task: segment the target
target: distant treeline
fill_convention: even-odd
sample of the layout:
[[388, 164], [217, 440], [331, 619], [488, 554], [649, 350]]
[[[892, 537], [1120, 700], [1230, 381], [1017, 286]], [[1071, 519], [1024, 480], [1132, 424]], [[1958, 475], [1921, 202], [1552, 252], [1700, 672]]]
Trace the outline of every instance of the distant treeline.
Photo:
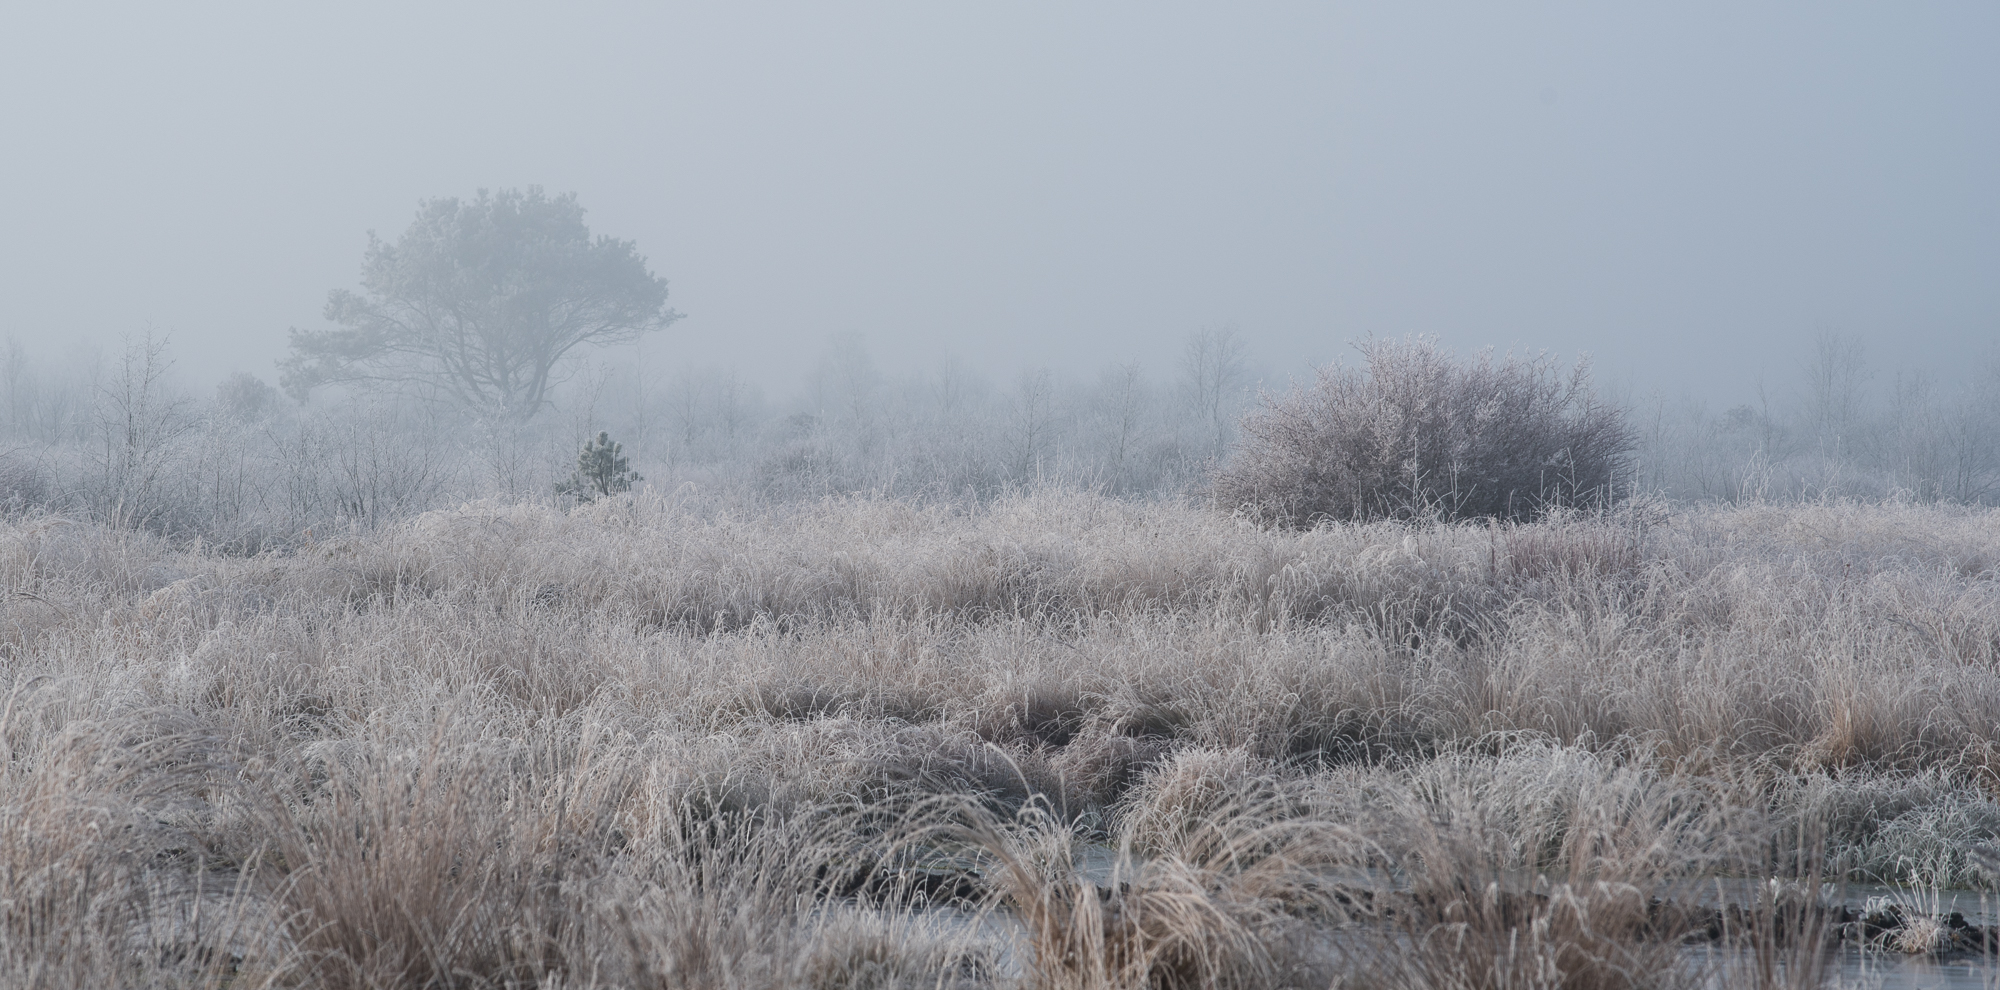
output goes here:
[[756, 499], [787, 500], [864, 492], [900, 497], [976, 500], [1030, 487], [1060, 483], [1130, 497], [1170, 496], [1198, 488], [1235, 437], [1236, 422], [1257, 394], [1241, 339], [1227, 329], [1192, 333], [1169, 368], [1118, 365], [1081, 380], [1044, 368], [999, 380], [954, 363], [902, 377], [881, 371], [858, 338], [836, 338], [797, 392], [777, 398], [728, 369], [580, 363], [550, 408], [525, 423], [495, 423], [417, 393], [318, 394], [301, 406], [260, 376], [239, 372], [201, 395], [181, 385], [170, 341], [151, 336], [130, 340], [115, 357], [52, 361], [10, 342], [0, 359], [0, 504], [13, 513], [41, 509], [84, 514], [120, 525], [255, 546], [318, 529], [373, 525], [472, 498], [551, 499], [576, 467], [578, 444], [604, 431], [620, 443], [648, 485], [725, 491]]
[[[549, 408], [523, 424], [485, 421], [418, 393], [321, 394], [300, 406], [260, 376], [240, 372], [200, 394], [181, 385], [170, 341], [152, 336], [131, 339], [113, 356], [60, 360], [8, 341], [0, 351], [0, 506], [10, 513], [53, 511], [253, 549], [316, 530], [367, 527], [473, 498], [557, 499], [584, 440], [608, 431], [649, 484], [783, 501], [862, 492], [921, 499], [976, 500], [1045, 484], [1082, 487], [1126, 498], [1201, 497], [1233, 448], [1242, 416], [1291, 383], [1257, 380], [1242, 338], [1227, 329], [1193, 333], [1165, 366], [1120, 364], [1083, 376], [1048, 368], [999, 377], [953, 363], [906, 375], [882, 371], [859, 338], [835, 338], [796, 391], [775, 396], [730, 369], [580, 362]], [[1847, 497], [2000, 503], [2000, 365], [1986, 367], [1965, 385], [1947, 388], [1920, 374], [1879, 372], [1853, 342], [1827, 335], [1788, 379], [1724, 410], [1654, 395], [1624, 402], [1640, 444], [1620, 488], [1689, 501]]]
[[1824, 333], [1789, 377], [1758, 388], [1750, 400], [1718, 409], [1701, 402], [1654, 395], [1629, 404], [1641, 446], [1635, 481], [1639, 489], [1687, 502], [1809, 498], [1904, 498], [1920, 502], [2000, 504], [2000, 352], [1966, 356], [1974, 364], [1965, 380], [1948, 386], [1922, 371], [1890, 371], [1871, 364], [1859, 341]]

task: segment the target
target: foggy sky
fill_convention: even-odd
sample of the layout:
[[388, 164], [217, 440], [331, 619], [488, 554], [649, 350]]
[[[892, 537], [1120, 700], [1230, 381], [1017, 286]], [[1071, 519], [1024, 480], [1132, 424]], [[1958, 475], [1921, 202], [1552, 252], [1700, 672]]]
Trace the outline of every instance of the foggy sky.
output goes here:
[[1438, 333], [1451, 345], [1594, 353], [1601, 377], [1731, 399], [1762, 374], [1786, 378], [1817, 331], [1860, 336], [1876, 360], [1952, 373], [2000, 337], [2000, 5], [1832, 4], [1218, 4], [731, 3], [697, 4], [8, 5], [0, 17], [0, 327], [44, 353], [152, 328], [173, 333], [182, 369], [205, 381], [244, 369], [274, 380], [287, 326], [318, 327], [328, 289], [355, 286], [367, 230], [393, 240], [424, 198], [531, 184], [578, 194], [595, 232], [636, 240], [688, 316], [647, 349], [647, 364], [730, 363], [781, 388], [806, 369], [832, 333], [863, 333], [879, 364], [906, 371], [951, 358], [994, 371], [1140, 359], [1165, 374], [1189, 331], [1234, 324], [1266, 369], [1299, 373], [1362, 334]]

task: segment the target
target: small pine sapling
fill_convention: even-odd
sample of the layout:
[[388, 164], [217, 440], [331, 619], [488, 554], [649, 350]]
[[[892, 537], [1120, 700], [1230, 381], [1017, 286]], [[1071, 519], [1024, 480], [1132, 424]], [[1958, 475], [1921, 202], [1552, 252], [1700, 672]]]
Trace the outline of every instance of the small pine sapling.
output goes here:
[[580, 450], [576, 470], [569, 479], [557, 485], [558, 493], [576, 498], [580, 502], [589, 502], [618, 493], [629, 491], [634, 483], [644, 479], [629, 469], [628, 460], [622, 455], [622, 444], [610, 440], [607, 432], [600, 432], [594, 440], [586, 440]]

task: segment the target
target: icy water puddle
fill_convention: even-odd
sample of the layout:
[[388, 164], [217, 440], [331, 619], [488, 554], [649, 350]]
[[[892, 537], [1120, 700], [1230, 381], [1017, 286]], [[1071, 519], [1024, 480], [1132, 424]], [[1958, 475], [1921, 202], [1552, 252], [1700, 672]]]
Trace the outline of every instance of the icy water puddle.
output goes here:
[[2000, 967], [1983, 960], [1962, 961], [1958, 960], [1943, 961], [1918, 957], [1905, 957], [1866, 952], [1852, 947], [1842, 950], [1835, 986], [1887, 990], [1915, 990], [1927, 988], [1976, 990], [2000, 986]]
[[[1858, 910], [1878, 900], [1899, 904], [1906, 909], [1928, 914], [1947, 914], [1954, 911], [1960, 912], [1968, 922], [1982, 926], [2000, 925], [2000, 892], [1964, 889], [1931, 889], [1851, 883], [1821, 886], [1833, 901]], [[1748, 878], [1721, 878], [1670, 884], [1663, 888], [1660, 896], [1694, 900], [1706, 905], [1756, 903], [1765, 882]]]
[[[1829, 990], [1989, 990], [2000, 987], [2000, 966], [1977, 959], [1941, 959], [1868, 951], [1850, 945], [1837, 950], [1824, 985]], [[1713, 974], [1708, 985], [1723, 990], [1738, 985], [1754, 985], [1753, 981], [1740, 977], [1732, 981], [1727, 975], [1733, 963], [1740, 967], [1749, 960], [1710, 946], [1688, 948], [1686, 958], [1692, 969]]]
[[[1904, 954], [1847, 944], [1833, 951], [1827, 988], [1866, 990], [2000, 990], [2000, 959], [1961, 954], [1943, 957]], [[1831, 901], [1862, 911], [1878, 901], [1900, 904], [1906, 912], [1941, 915], [1959, 911], [1969, 923], [1983, 927], [2000, 926], [2000, 892], [1969, 890], [1933, 890], [1850, 883], [1825, 887]], [[975, 918], [943, 908], [938, 914], [958, 914], [957, 924], [977, 930], [976, 938], [998, 950], [992, 960], [1001, 974], [1020, 976], [1026, 946], [1017, 923], [1001, 911]], [[1660, 896], [1712, 905], [1757, 903], [1766, 882], [1749, 878], [1723, 878], [1674, 884], [1660, 892]], [[1095, 883], [1108, 884], [1144, 870], [1144, 861], [1120, 863], [1115, 849], [1091, 844], [1079, 850], [1078, 871]], [[1688, 946], [1684, 957], [1693, 970], [1713, 974], [1710, 984], [1720, 990], [1743, 980], [1729, 978], [1729, 970], [1739, 969], [1748, 958], [1713, 945]], [[1372, 874], [1354, 878], [1362, 886], [1395, 886]]]

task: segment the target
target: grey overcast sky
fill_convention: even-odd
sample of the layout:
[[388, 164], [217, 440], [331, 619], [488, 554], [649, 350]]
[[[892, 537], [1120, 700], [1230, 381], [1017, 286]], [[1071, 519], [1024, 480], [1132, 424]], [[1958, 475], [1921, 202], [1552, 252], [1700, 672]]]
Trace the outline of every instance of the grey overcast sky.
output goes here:
[[1266, 368], [1299, 372], [1361, 334], [1436, 333], [1453, 346], [1592, 352], [1604, 377], [1729, 400], [1763, 372], [1782, 379], [1819, 330], [1862, 337], [1876, 361], [1951, 372], [2000, 341], [2000, 4], [1838, 3], [779, 3], [736, 0], [698, 4], [7, 4], [0, 14], [0, 330], [43, 352], [152, 328], [173, 332], [182, 368], [208, 380], [237, 369], [273, 377], [287, 325], [317, 326], [328, 289], [355, 284], [368, 229], [396, 237], [424, 198], [531, 184], [578, 193], [595, 231], [636, 240], [687, 315], [648, 354], [738, 367], [783, 389], [837, 333], [861, 332], [884, 367], [916, 369], [950, 356], [1000, 372], [1035, 363], [1085, 370], [1136, 357], [1163, 371], [1189, 331], [1233, 323]]

